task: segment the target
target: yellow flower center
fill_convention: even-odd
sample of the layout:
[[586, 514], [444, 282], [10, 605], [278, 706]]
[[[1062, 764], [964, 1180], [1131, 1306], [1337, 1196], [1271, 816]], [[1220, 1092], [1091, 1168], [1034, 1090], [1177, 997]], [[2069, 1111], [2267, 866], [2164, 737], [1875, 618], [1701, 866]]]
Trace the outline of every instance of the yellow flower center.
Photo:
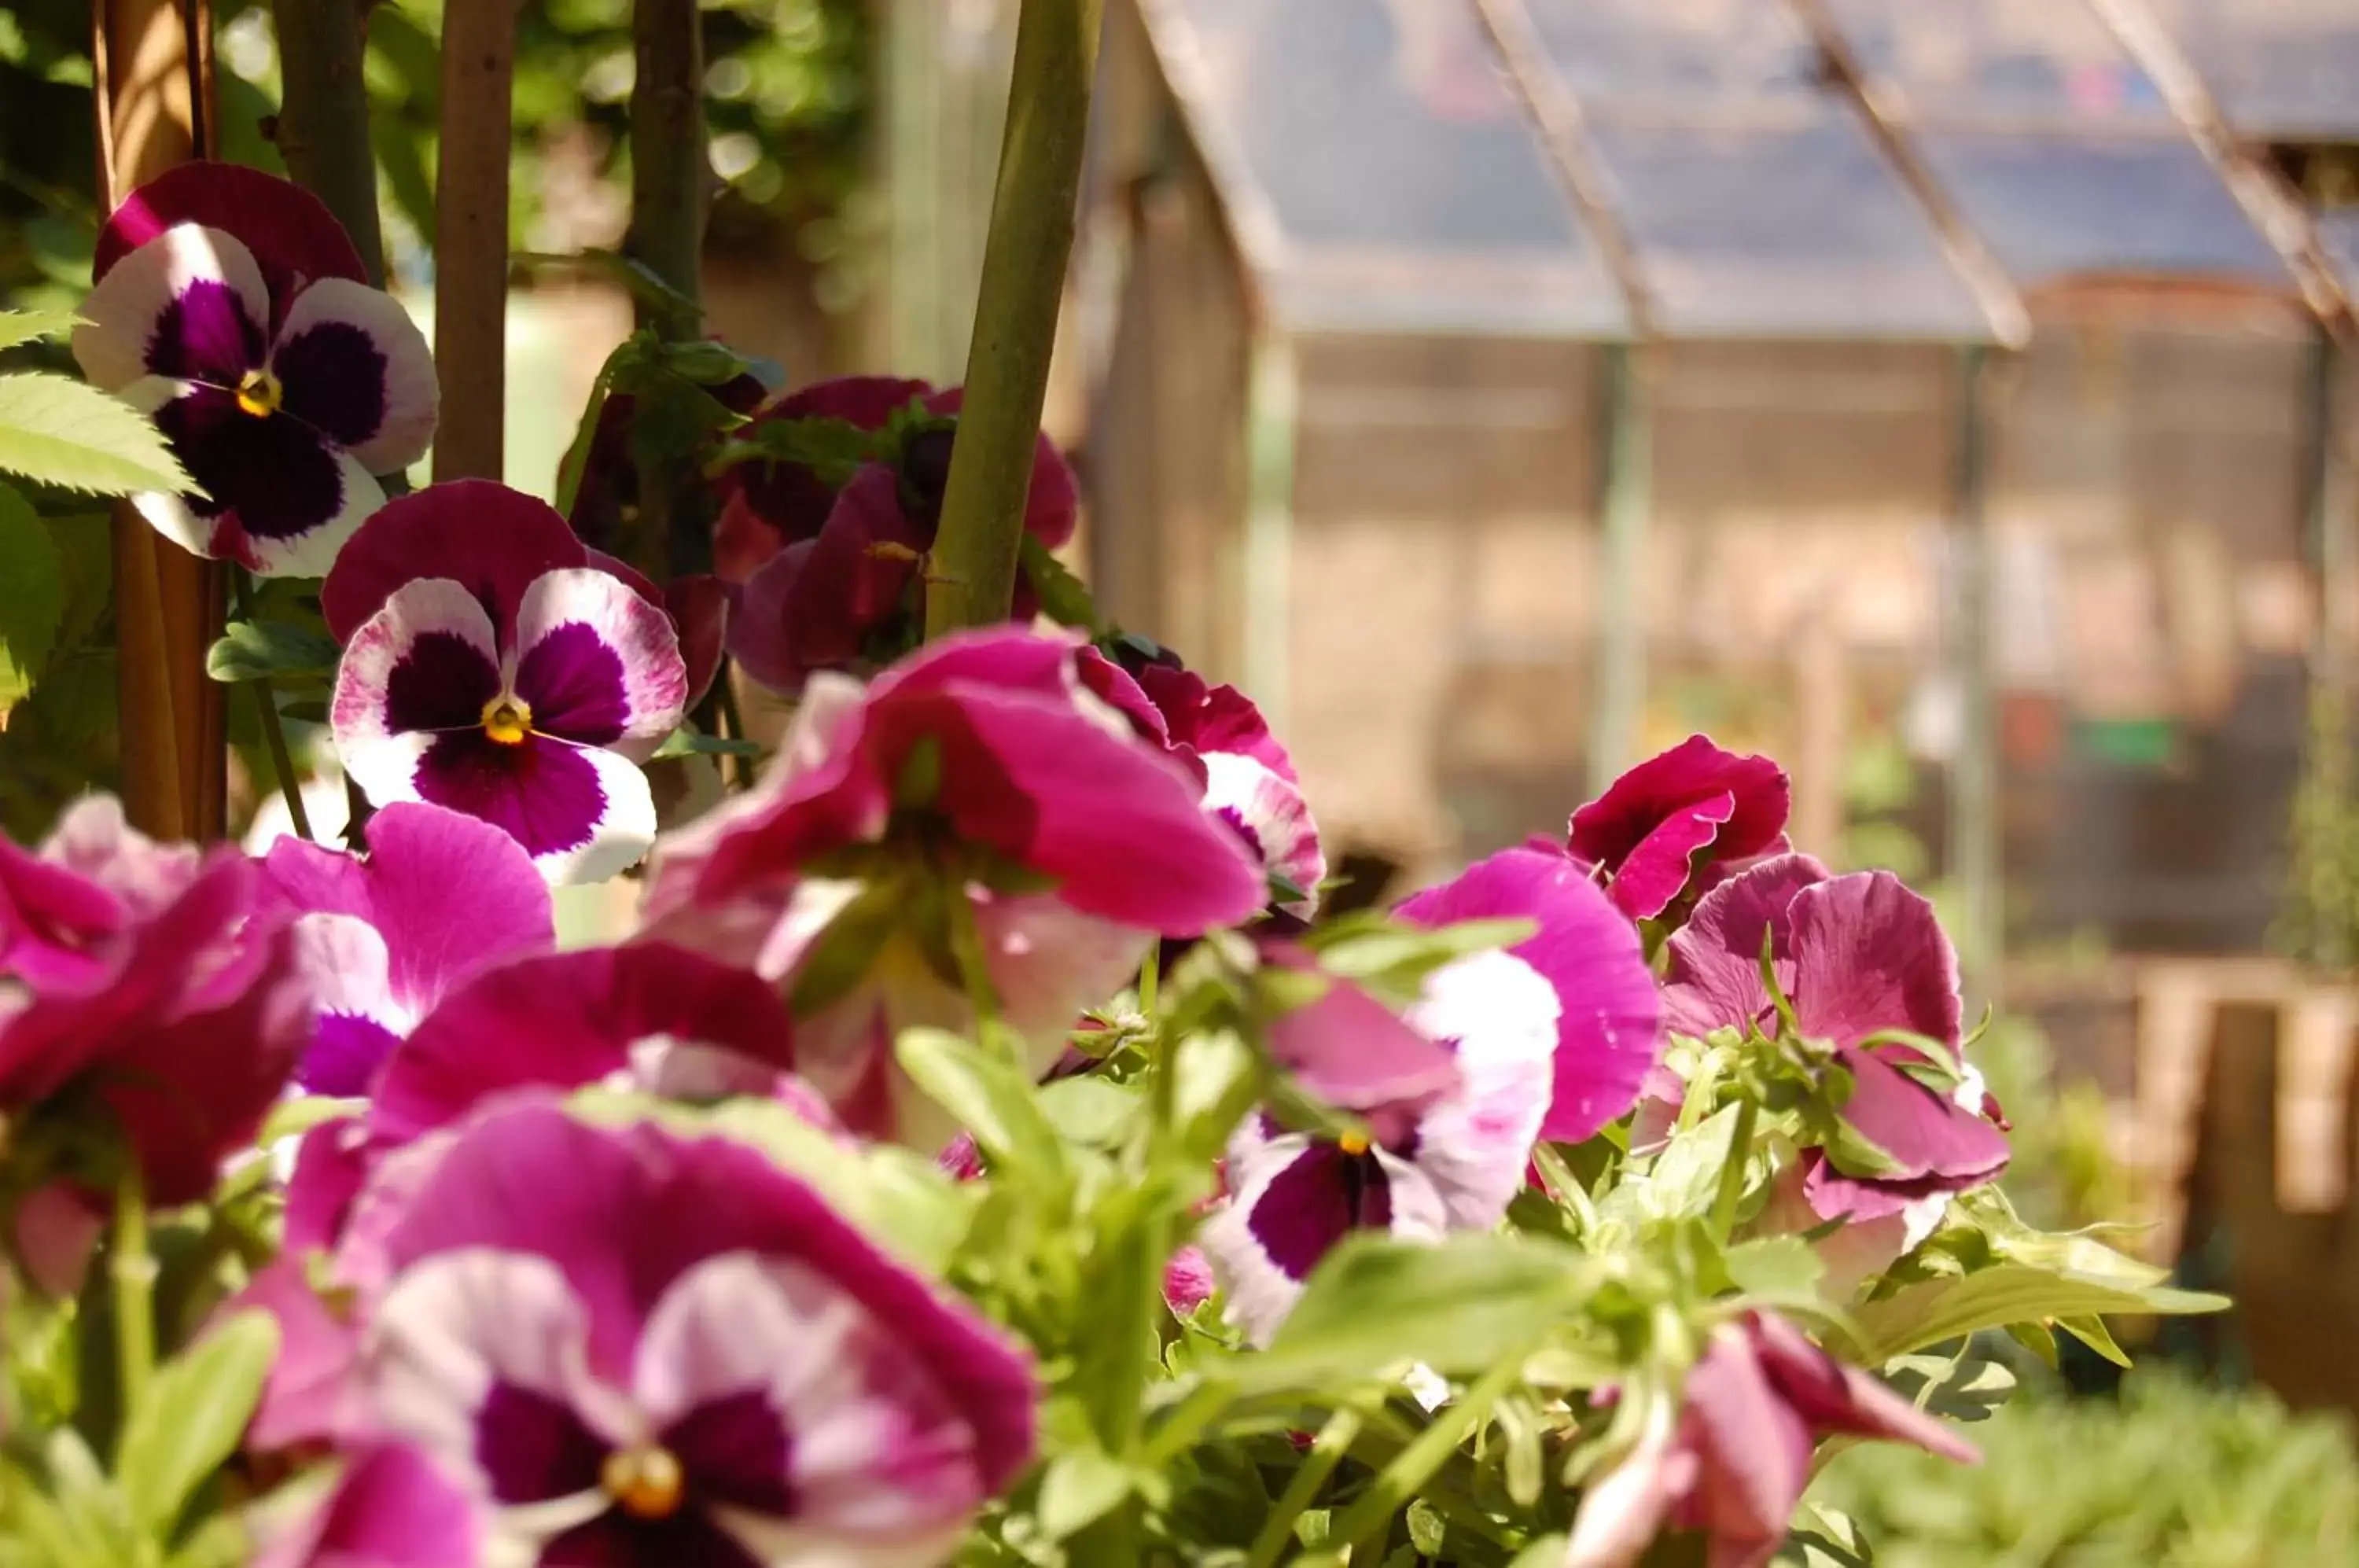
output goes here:
[[482, 716], [482, 725], [486, 735], [495, 743], [506, 745], [520, 745], [532, 734], [530, 706], [521, 699], [511, 695], [493, 699], [484, 706]]
[[601, 1486], [625, 1513], [641, 1519], [661, 1519], [673, 1515], [681, 1505], [685, 1489], [684, 1475], [678, 1459], [659, 1444], [617, 1450], [607, 1455], [601, 1471]]
[[259, 369], [247, 372], [241, 380], [235, 395], [239, 408], [248, 415], [258, 418], [267, 417], [278, 411], [283, 400], [283, 386], [269, 370]]
[[1364, 1133], [1355, 1131], [1343, 1134], [1338, 1139], [1338, 1146], [1346, 1155], [1355, 1157], [1365, 1155], [1370, 1149], [1370, 1140]]

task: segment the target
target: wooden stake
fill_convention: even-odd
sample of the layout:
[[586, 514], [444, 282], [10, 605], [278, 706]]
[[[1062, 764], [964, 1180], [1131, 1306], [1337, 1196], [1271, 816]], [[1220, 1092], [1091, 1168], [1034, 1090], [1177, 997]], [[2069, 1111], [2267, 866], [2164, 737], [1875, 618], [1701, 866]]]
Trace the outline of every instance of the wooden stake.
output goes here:
[[[218, 563], [200, 560], [160, 536], [125, 503], [115, 507], [113, 525], [123, 798], [132, 825], [158, 837], [219, 837], [225, 826], [225, 692], [204, 673], [205, 653], [223, 624], [224, 580]], [[110, 209], [147, 180], [204, 152], [210, 111], [210, 8], [204, 0], [93, 0], [94, 96], [104, 193]]]
[[504, 477], [505, 311], [507, 283], [511, 92], [519, 0], [451, 0], [445, 9], [440, 84], [442, 117], [437, 193], [435, 349], [442, 407], [433, 456], [433, 480]]

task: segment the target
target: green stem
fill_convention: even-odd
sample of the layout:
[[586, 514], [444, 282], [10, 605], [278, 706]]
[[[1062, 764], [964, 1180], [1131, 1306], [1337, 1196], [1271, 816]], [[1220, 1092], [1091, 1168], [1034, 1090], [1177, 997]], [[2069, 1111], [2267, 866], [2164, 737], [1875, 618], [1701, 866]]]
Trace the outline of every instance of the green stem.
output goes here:
[[[300, 781], [296, 772], [271, 684], [266, 677], [260, 677], [250, 682], [255, 699], [263, 735], [294, 831], [305, 842], [315, 842], [302, 798]], [[245, 569], [233, 566], [230, 572], [241, 616], [250, 621], [255, 616], [252, 582]]]
[[1139, 1454], [1140, 1464], [1149, 1470], [1165, 1470], [1176, 1457], [1192, 1448], [1202, 1435], [1237, 1400], [1234, 1385], [1216, 1378], [1200, 1383], [1180, 1401], [1145, 1440]]
[[1249, 1548], [1244, 1568], [1273, 1568], [1295, 1534], [1296, 1527], [1358, 1437], [1370, 1411], [1382, 1406], [1386, 1393], [1382, 1386], [1357, 1389], [1332, 1413], [1313, 1442], [1310, 1452], [1288, 1486]]
[[1714, 1237], [1725, 1244], [1734, 1228], [1737, 1205], [1741, 1198], [1758, 1116], [1758, 1104], [1748, 1084], [1740, 1102], [1736, 1124], [1732, 1136], [1729, 1157], [1721, 1172], [1712, 1214]]
[[965, 381], [965, 396], [929, 571], [925, 619], [929, 637], [1006, 619], [1011, 604], [1035, 451], [1073, 234], [1093, 69], [1098, 50], [1102, 0], [1024, 0], [1018, 24], [1008, 110]]
[[1431, 1423], [1379, 1474], [1373, 1485], [1330, 1527], [1330, 1554], [1338, 1559], [1355, 1552], [1364, 1541], [1382, 1530], [1394, 1514], [1408, 1504], [1486, 1418], [1493, 1404], [1521, 1381], [1525, 1356], [1519, 1352], [1503, 1357], [1463, 1397], [1435, 1414]]
[[114, 1226], [110, 1265], [113, 1284], [120, 1406], [126, 1416], [141, 1406], [156, 1360], [153, 1292], [158, 1270], [149, 1247], [144, 1181], [135, 1155], [116, 1188]]

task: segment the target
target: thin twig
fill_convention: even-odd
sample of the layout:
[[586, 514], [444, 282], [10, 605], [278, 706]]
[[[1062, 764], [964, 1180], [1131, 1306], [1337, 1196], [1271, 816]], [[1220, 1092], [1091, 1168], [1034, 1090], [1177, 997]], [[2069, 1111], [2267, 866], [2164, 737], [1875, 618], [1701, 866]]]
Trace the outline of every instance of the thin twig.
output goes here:
[[[296, 773], [270, 681], [265, 676], [250, 681], [255, 697], [263, 735], [294, 831], [304, 842], [315, 842], [303, 800], [299, 779]], [[242, 569], [233, 569], [232, 580], [241, 616], [251, 622], [255, 617], [251, 577]]]

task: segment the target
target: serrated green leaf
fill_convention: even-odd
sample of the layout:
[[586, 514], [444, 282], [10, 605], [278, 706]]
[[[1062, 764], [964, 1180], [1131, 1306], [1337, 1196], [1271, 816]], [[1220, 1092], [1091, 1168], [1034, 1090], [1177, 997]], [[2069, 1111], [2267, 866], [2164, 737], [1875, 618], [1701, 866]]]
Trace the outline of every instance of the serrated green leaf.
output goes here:
[[44, 371], [0, 376], [0, 470], [67, 490], [106, 495], [126, 495], [143, 492], [189, 493], [195, 489], [160, 430], [145, 416], [120, 400], [70, 377]]
[[325, 676], [333, 672], [341, 651], [332, 640], [307, 628], [277, 622], [235, 621], [226, 626], [223, 634], [207, 652], [207, 673], [216, 681], [234, 682], [297, 675]]
[[126, 1416], [115, 1470], [136, 1525], [153, 1541], [165, 1541], [193, 1492], [234, 1453], [260, 1398], [265, 1377], [279, 1349], [279, 1328], [271, 1314], [256, 1310], [232, 1316], [157, 1372], [139, 1405]]
[[1354, 1233], [1324, 1258], [1268, 1349], [1223, 1363], [1215, 1375], [1234, 1378], [1246, 1394], [1288, 1388], [1320, 1388], [1375, 1376], [1408, 1363], [1423, 1362], [1442, 1375], [1486, 1370], [1498, 1357], [1527, 1349], [1593, 1289], [1595, 1265], [1572, 1249], [1502, 1234], [1458, 1234], [1435, 1246], [1421, 1246], [1371, 1233]]
[[0, 352], [27, 343], [61, 336], [78, 323], [79, 319], [68, 311], [27, 311], [0, 310]]
[[1904, 1288], [1892, 1296], [1856, 1309], [1856, 1359], [1879, 1367], [1900, 1356], [1989, 1328], [2103, 1313], [2180, 1315], [2220, 1312], [2232, 1305], [2226, 1297], [2156, 1286], [2127, 1288], [2016, 1264], [2004, 1264], [1957, 1278], [1929, 1280]]
[[66, 570], [50, 535], [23, 497], [7, 486], [0, 485], [0, 724], [11, 707], [28, 694], [53, 651], [68, 599]]
[[1060, 625], [1086, 629], [1095, 636], [1101, 626], [1091, 590], [1038, 539], [1027, 531], [1021, 537], [1020, 564], [1039, 602], [1042, 612]]

